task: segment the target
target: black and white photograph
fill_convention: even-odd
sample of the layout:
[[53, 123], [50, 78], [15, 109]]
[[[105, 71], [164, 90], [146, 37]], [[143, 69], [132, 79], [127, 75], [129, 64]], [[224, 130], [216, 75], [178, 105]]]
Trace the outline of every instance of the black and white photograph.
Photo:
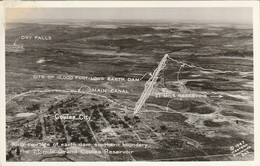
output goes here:
[[5, 107], [5, 162], [77, 162], [146, 161], [150, 162], [203, 161], [255, 161], [255, 131], [254, 101], [254, 28], [253, 7], [235, 7], [105, 7], [49, 7], [25, 8], [11, 7], [5, 9], [5, 84], [5, 104], [1, 107]]

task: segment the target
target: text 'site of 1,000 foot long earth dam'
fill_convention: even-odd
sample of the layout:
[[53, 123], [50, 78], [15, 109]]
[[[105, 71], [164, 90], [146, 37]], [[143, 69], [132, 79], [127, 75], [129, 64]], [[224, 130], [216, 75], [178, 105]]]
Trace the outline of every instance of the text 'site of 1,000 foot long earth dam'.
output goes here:
[[15, 22], [6, 24], [6, 161], [13, 161], [231, 161], [244, 160], [249, 161], [254, 159], [253, 55], [253, 30], [251, 25], [203, 23], [128, 22], [124, 21], [106, 22], [93, 21], [83, 22], [49, 22], [45, 20], [39, 23], [25, 22]]

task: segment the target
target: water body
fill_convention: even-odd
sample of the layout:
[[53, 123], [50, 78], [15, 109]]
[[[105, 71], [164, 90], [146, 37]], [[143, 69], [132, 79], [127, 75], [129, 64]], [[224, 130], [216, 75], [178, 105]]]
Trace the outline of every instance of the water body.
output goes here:
[[36, 114], [34, 113], [20, 113], [16, 115], [16, 117], [20, 117], [20, 118], [24, 117], [28, 117]]

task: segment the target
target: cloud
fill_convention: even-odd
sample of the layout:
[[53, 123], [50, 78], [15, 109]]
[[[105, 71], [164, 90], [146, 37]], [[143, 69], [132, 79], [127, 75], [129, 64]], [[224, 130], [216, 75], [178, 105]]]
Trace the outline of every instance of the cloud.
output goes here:
[[19, 21], [27, 19], [31, 19], [37, 21], [44, 19], [65, 20], [72, 20], [70, 19], [79, 20], [139, 20], [148, 20], [167, 21], [171, 22], [178, 21], [208, 22], [239, 23], [252, 23], [252, 8], [240, 8], [234, 7], [218, 8], [208, 7], [206, 8], [37, 8], [31, 9], [27, 8], [21, 9], [7, 9], [6, 16], [7, 22], [14, 21]]

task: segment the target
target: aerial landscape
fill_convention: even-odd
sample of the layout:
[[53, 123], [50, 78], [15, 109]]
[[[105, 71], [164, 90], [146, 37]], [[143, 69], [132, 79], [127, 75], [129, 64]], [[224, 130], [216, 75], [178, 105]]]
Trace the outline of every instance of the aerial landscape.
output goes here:
[[253, 29], [251, 24], [196, 22], [143, 21], [137, 20], [54, 20], [38, 20], [10, 22], [6, 26], [6, 53], [5, 58], [6, 72], [6, 161], [13, 161], [230, 161], [244, 160], [248, 161], [254, 159], [254, 118], [253, 51]]

